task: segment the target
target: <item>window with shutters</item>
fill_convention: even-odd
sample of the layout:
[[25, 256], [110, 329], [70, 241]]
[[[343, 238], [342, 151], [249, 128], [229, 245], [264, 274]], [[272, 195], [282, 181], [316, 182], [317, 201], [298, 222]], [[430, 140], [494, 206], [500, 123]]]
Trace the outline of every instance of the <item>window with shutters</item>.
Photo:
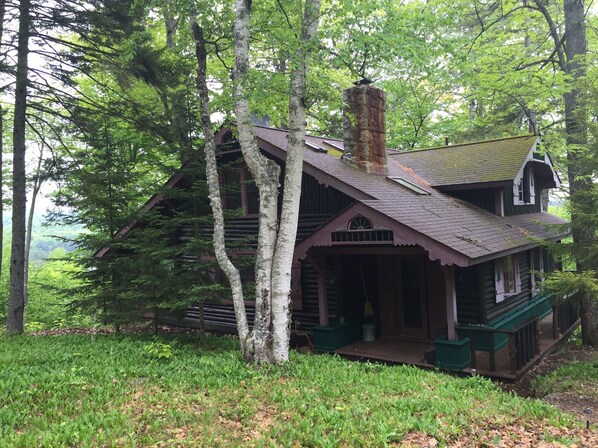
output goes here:
[[495, 279], [496, 301], [497, 303], [501, 302], [511, 296], [521, 292], [521, 281], [519, 269], [519, 261], [517, 255], [511, 255], [495, 261]]

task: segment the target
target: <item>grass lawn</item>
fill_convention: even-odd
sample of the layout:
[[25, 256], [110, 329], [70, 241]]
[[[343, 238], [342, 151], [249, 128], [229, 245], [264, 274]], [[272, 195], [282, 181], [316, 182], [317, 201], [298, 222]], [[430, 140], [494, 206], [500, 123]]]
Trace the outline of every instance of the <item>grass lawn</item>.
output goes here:
[[526, 400], [502, 392], [493, 383], [480, 377], [458, 378], [411, 367], [394, 367], [347, 361], [333, 356], [292, 353], [292, 363], [281, 367], [254, 368], [241, 361], [235, 339], [210, 337], [204, 346], [193, 336], [160, 336], [74, 335], [0, 337], [0, 447], [193, 446], [386, 446], [391, 445], [518, 446], [585, 446], [588, 440], [595, 441], [591, 432], [581, 429], [550, 406], [535, 400]]

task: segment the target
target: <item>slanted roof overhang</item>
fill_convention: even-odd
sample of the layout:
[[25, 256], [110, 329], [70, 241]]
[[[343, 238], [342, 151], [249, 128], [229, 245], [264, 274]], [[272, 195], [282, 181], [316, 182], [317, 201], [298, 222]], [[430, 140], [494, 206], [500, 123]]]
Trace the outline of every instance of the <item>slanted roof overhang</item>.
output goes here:
[[356, 202], [342, 211], [326, 223], [317, 229], [309, 236], [295, 246], [294, 259], [299, 261], [306, 258], [309, 250], [313, 247], [340, 247], [357, 244], [351, 242], [341, 243], [332, 241], [332, 231], [347, 230], [347, 223], [356, 216], [361, 215], [370, 219], [375, 230], [384, 229], [393, 231], [393, 240], [391, 244], [395, 246], [421, 246], [427, 253], [431, 261], [439, 260], [442, 265], [455, 265], [463, 267], [471, 265], [471, 259], [457, 251], [426, 236], [409, 227], [402, 224], [360, 202]]
[[[294, 259], [298, 261], [304, 260], [312, 248], [335, 248], [351, 246], [356, 247], [363, 246], [363, 243], [347, 242], [333, 242], [332, 237], [332, 232], [347, 230], [347, 226], [350, 220], [359, 215], [364, 216], [372, 221], [374, 230], [384, 229], [393, 231], [393, 241], [383, 243], [368, 243], [370, 247], [374, 245], [382, 247], [391, 244], [396, 247], [403, 246], [419, 246], [427, 253], [430, 260], [434, 261], [438, 260], [443, 265], [453, 265], [461, 267], [471, 266], [517, 253], [540, 246], [540, 241], [559, 241], [568, 235], [569, 231], [557, 232], [550, 236], [539, 237], [530, 232], [529, 243], [512, 247], [506, 250], [489, 253], [483, 256], [472, 258], [413, 229], [393, 219], [361, 202], [355, 202], [317, 229], [310, 235], [295, 246]], [[538, 221], [537, 225], [545, 225], [558, 218], [553, 217], [544, 222]], [[525, 231], [524, 227], [520, 227], [517, 231]], [[515, 226], [515, 222], [509, 225]]]
[[[168, 179], [163, 188], [167, 188], [168, 189], [173, 188], [184, 178], [184, 172], [189, 166], [191, 162], [185, 162], [175, 174]], [[139, 211], [141, 213], [151, 210], [164, 199], [164, 194], [160, 193], [156, 193], [149, 198]], [[138, 218], [133, 218], [130, 223], [122, 227], [114, 234], [113, 239], [121, 238], [134, 228], [138, 222]], [[93, 255], [93, 257], [100, 258], [104, 256], [110, 251], [110, 247], [105, 246], [97, 250]]]
[[[332, 176], [310, 164], [303, 162], [303, 172], [312, 176], [321, 184], [332, 187], [356, 199], [374, 199], [372, 196]], [[286, 151], [256, 136], [259, 148], [279, 159], [285, 162], [287, 154]]]
[[452, 191], [471, 190], [478, 189], [493, 188], [504, 187], [513, 185], [513, 180], [509, 179], [508, 180], [488, 182], [464, 184], [465, 183], [451, 185], [447, 185], [433, 186], [436, 190], [444, 192]]

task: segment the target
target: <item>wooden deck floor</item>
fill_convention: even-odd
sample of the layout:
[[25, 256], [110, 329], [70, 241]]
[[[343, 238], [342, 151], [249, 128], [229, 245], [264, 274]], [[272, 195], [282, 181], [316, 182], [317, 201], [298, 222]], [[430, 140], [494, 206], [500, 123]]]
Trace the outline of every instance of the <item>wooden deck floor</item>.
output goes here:
[[[339, 354], [354, 359], [380, 361], [396, 364], [408, 364], [428, 368], [434, 368], [433, 364], [427, 363], [424, 357], [425, 353], [434, 350], [434, 343], [427, 343], [396, 339], [380, 339], [372, 342], [358, 341], [335, 350]], [[552, 313], [540, 322], [541, 337], [540, 342], [541, 354], [534, 358], [514, 375], [510, 373], [508, 347], [504, 347], [496, 352], [496, 371], [490, 372], [489, 353], [480, 351], [476, 352], [476, 373], [484, 376], [511, 381], [520, 377], [541, 359], [552, 352], [563, 336], [558, 339], [553, 339], [552, 328]], [[471, 369], [465, 369], [463, 373], [473, 373]]]

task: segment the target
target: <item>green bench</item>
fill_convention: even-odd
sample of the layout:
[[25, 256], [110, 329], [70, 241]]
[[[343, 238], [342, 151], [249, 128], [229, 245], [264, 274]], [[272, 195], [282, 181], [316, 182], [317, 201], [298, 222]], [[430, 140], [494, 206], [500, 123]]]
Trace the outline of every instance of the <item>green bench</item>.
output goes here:
[[498, 318], [485, 325], [465, 324], [458, 324], [457, 329], [460, 338], [468, 338], [475, 341], [475, 349], [479, 351], [490, 351], [490, 344], [492, 339], [495, 352], [508, 344], [508, 335], [503, 333], [492, 333], [492, 330], [507, 330], [512, 329], [532, 319], [537, 318], [542, 319], [549, 315], [552, 311], [552, 305], [551, 296], [543, 294], [535, 297], [530, 301]]

